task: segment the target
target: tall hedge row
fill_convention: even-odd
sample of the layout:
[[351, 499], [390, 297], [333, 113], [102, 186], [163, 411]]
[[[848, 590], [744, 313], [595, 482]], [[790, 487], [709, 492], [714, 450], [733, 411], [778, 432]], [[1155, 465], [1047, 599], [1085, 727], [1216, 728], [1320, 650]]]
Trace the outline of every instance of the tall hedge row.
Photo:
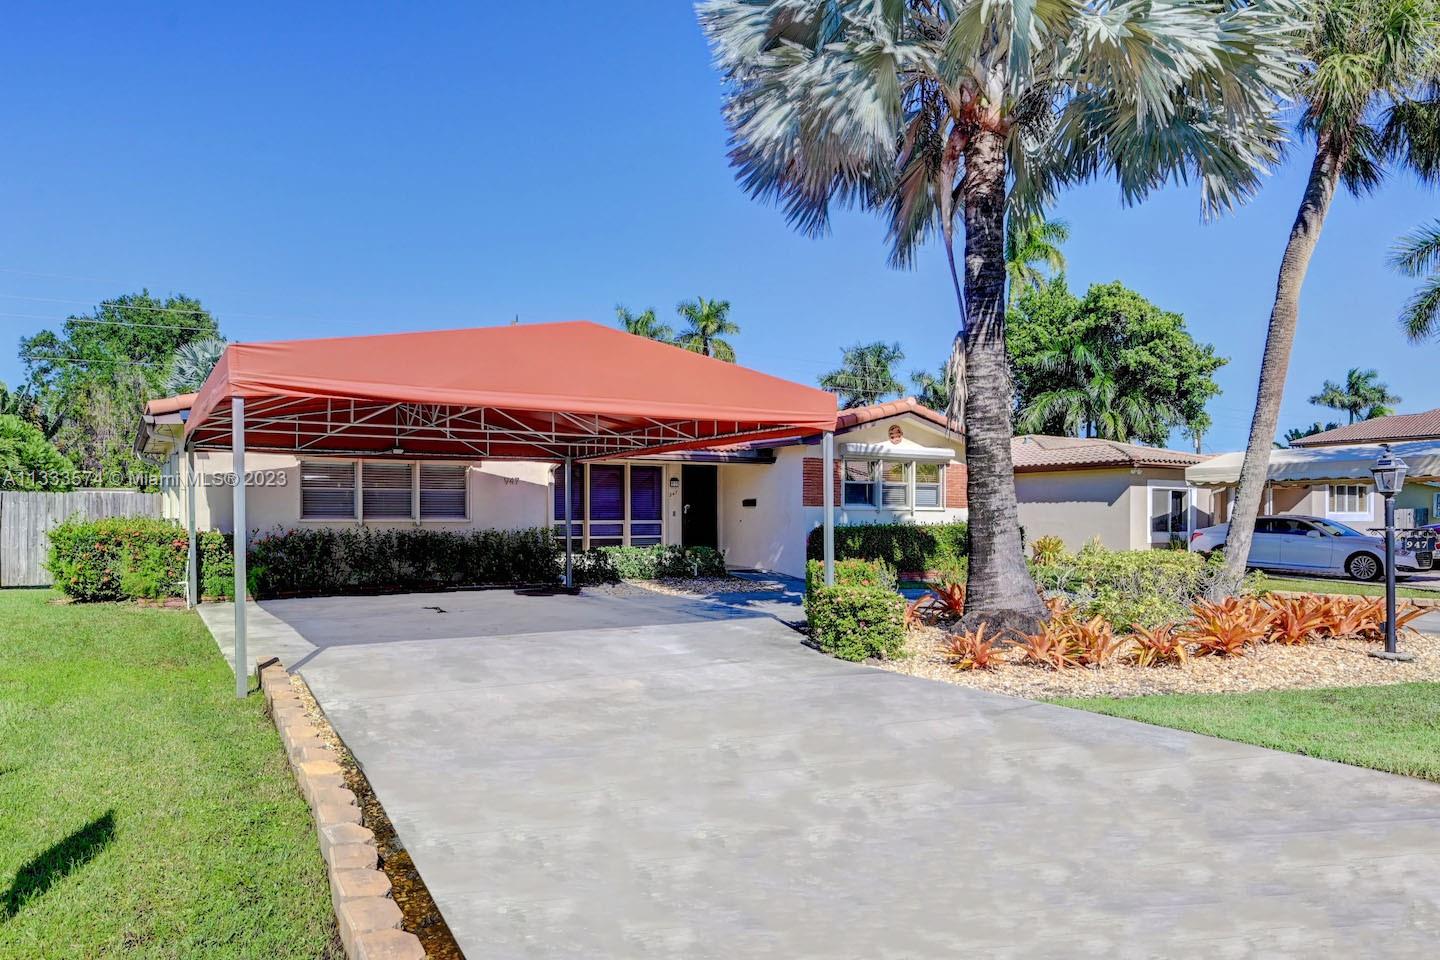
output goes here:
[[[955, 568], [968, 557], [968, 528], [966, 523], [957, 521], [943, 524], [889, 523], [839, 525], [835, 527], [835, 555], [837, 560], [854, 559], [884, 562], [900, 572], [944, 571]], [[807, 541], [807, 559], [823, 559], [823, 526], [810, 531]]]

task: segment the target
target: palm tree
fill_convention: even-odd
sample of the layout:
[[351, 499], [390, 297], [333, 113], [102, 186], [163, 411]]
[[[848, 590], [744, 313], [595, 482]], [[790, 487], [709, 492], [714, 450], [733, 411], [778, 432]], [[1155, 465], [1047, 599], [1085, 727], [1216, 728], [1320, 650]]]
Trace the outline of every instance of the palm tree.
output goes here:
[[648, 308], [638, 315], [633, 313], [625, 307], [617, 305], [616, 310], [617, 319], [623, 329], [630, 334], [662, 342], [671, 342], [674, 336], [673, 329], [670, 325], [658, 322], [654, 308]]
[[1008, 284], [1008, 305], [1013, 306], [1025, 289], [1037, 289], [1050, 276], [1064, 272], [1066, 260], [1059, 246], [1069, 239], [1069, 224], [1062, 220], [1049, 220], [1037, 215], [1022, 217], [1011, 215], [1006, 229], [1005, 244], [1005, 259]]
[[882, 340], [866, 344], [858, 344], [842, 349], [842, 367], [820, 376], [818, 383], [821, 387], [840, 396], [840, 408], [846, 409], [875, 404], [885, 397], [903, 394], [905, 387], [895, 376], [893, 367], [905, 358], [900, 343], [885, 344]]
[[[1030, 628], [1046, 615], [1023, 558], [1011, 456], [1011, 392], [1005, 343], [1006, 213], [1034, 216], [1065, 186], [1113, 173], [1127, 203], [1174, 179], [1199, 178], [1206, 212], [1222, 211], [1254, 192], [1282, 137], [1275, 104], [1298, 74], [1290, 49], [1301, 29], [1290, 0], [1258, 0], [1252, 3], [1056, 3], [1031, 0], [704, 0], [697, 9], [725, 82], [725, 108], [738, 180], [753, 197], [778, 203], [796, 228], [814, 236], [826, 233], [832, 206], [858, 206], [881, 214], [887, 222], [892, 265], [913, 267], [926, 240], [941, 242], [959, 310], [950, 416], [966, 433], [971, 539], [966, 622]], [[963, 258], [956, 256], [956, 223], [963, 228]]]
[[1390, 264], [1404, 275], [1411, 277], [1425, 277], [1424, 283], [1407, 303], [1400, 319], [1409, 339], [1417, 343], [1430, 338], [1440, 331], [1440, 272], [1436, 268], [1440, 261], [1440, 219], [1400, 238], [1392, 250]]
[[1319, 393], [1309, 398], [1310, 403], [1345, 412], [1349, 415], [1349, 423], [1393, 414], [1392, 404], [1401, 403], [1401, 398], [1390, 393], [1387, 386], [1378, 380], [1378, 371], [1371, 369], [1350, 368], [1347, 373], [1345, 382], [1341, 384], [1325, 380]]
[[1440, 179], [1440, 129], [1432, 102], [1417, 100], [1432, 92], [1440, 27], [1433, 4], [1411, 0], [1316, 0], [1310, 11], [1309, 29], [1299, 48], [1306, 61], [1301, 87], [1300, 131], [1314, 138], [1314, 152], [1309, 175], [1280, 265], [1263, 355], [1254, 415], [1230, 519], [1223, 580], [1234, 585], [1242, 578], [1264, 489], [1298, 320], [1300, 295], [1311, 257], [1339, 184], [1362, 196], [1379, 186], [1388, 160], [1398, 161], [1426, 179]]
[[919, 403], [933, 410], [940, 411], [948, 410], [950, 403], [950, 391], [951, 375], [947, 364], [942, 364], [936, 373], [922, 370], [913, 371], [910, 376], [916, 391], [916, 398]]
[[729, 302], [698, 297], [692, 301], [684, 301], [678, 305], [677, 312], [690, 325], [676, 336], [674, 343], [687, 350], [728, 362], [735, 362], [735, 352], [732, 345], [722, 337], [740, 333], [739, 326], [727, 318], [731, 306]]
[[[1285, 445], [1293, 444], [1297, 440], [1330, 430], [1337, 429], [1340, 425], [1335, 422], [1323, 423], [1316, 421], [1311, 426], [1303, 428], [1292, 428], [1285, 433], [1284, 437]], [[1282, 446], [1277, 443], [1277, 447]]]
[[172, 356], [170, 372], [165, 385], [174, 395], [198, 391], [225, 350], [226, 341], [220, 338], [205, 338], [187, 342], [178, 347]]
[[1130, 389], [1114, 375], [1119, 363], [1112, 343], [1105, 341], [1103, 328], [1094, 327], [1069, 333], [1034, 359], [1053, 386], [1035, 397], [1017, 416], [1016, 428], [1027, 433], [1061, 433], [1065, 435], [1125, 441], [1167, 432], [1171, 424], [1180, 418], [1170, 405], [1155, 402], [1144, 394]]

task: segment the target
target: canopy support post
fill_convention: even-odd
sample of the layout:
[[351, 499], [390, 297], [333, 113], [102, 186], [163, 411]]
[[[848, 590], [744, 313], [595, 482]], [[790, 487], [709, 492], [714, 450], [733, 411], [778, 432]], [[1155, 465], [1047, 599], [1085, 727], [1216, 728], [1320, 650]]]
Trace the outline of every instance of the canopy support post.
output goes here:
[[565, 528], [564, 532], [565, 554], [565, 564], [564, 583], [566, 588], [574, 588], [573, 573], [572, 539], [573, 535], [572, 516], [573, 506], [571, 485], [572, 481], [572, 458], [568, 455], [564, 461], [564, 514]]
[[232, 441], [234, 561], [234, 663], [236, 696], [243, 700], [248, 694], [246, 614], [247, 585], [246, 564], [246, 545], [247, 533], [244, 449], [245, 445], [245, 403], [243, 398], [236, 397], [231, 400], [232, 418]]
[[834, 431], [825, 431], [822, 437], [823, 473], [823, 529], [824, 581], [825, 586], [833, 586], [835, 581], [834, 566], [835, 557], [834, 542], [834, 479], [835, 475], [834, 452]]
[[195, 456], [193, 450], [187, 444], [185, 461], [187, 508], [187, 533], [188, 537], [187, 558], [187, 607], [193, 607], [199, 602], [198, 587], [198, 556], [197, 541]]

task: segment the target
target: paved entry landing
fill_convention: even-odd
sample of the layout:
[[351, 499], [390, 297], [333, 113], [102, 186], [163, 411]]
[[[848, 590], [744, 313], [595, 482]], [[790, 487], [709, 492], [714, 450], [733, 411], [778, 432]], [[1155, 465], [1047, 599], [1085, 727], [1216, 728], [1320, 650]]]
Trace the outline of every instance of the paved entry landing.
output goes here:
[[[480, 593], [267, 602], [252, 609], [254, 654], [278, 653], [301, 672], [365, 771], [461, 945], [471, 958], [779, 958], [1140, 957], [1433, 957], [1440, 938], [1440, 786], [847, 664], [818, 655], [776, 617], [784, 603], [590, 595], [535, 597]], [[229, 608], [202, 610], [225, 646]]]

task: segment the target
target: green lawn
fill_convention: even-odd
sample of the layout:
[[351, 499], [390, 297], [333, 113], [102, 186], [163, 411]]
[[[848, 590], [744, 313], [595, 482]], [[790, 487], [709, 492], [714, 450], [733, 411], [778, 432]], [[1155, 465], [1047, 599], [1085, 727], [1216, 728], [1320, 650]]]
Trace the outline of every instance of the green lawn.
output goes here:
[[[1272, 590], [1369, 596], [1383, 596], [1385, 591], [1384, 583], [1297, 577], [1286, 577], [1267, 574], [1265, 578], [1265, 586]], [[1440, 599], [1440, 590], [1411, 587], [1402, 583], [1397, 586], [1397, 597]]]
[[1065, 699], [1055, 702], [1068, 706], [1390, 772], [1440, 781], [1440, 683], [1412, 683], [1386, 686], [1276, 691], [1239, 694], [1167, 695], [1128, 698]]
[[305, 803], [298, 793], [260, 696], [237, 702], [228, 667], [196, 614], [115, 604], [59, 605], [48, 590], [0, 590], [0, 958], [71, 957], [278, 958], [339, 956], [325, 872]]

